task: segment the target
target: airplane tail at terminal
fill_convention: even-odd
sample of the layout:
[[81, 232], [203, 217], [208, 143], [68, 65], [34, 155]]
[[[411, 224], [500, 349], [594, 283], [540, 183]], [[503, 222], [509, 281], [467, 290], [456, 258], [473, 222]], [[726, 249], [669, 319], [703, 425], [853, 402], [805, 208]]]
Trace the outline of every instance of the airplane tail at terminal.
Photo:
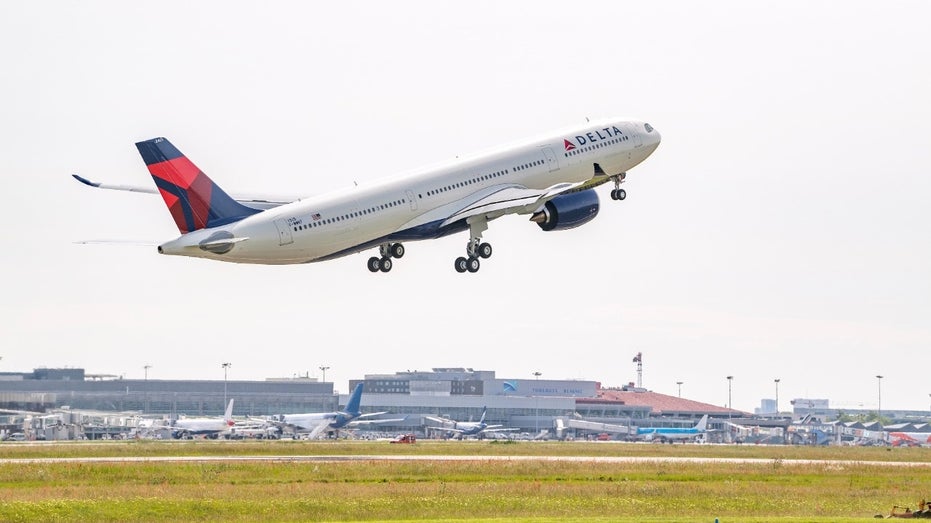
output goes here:
[[161, 137], [136, 143], [137, 148], [148, 168], [177, 226], [182, 234], [237, 221], [260, 211], [241, 204], [227, 194], [165, 138]]
[[708, 416], [706, 413], [695, 426], [696, 427], [693, 428], [699, 432], [703, 432], [707, 430]]
[[234, 400], [235, 399], [231, 398], [228, 404], [223, 418], [226, 423], [231, 426], [233, 425], [232, 414]]
[[483, 407], [482, 414], [480, 418], [479, 423], [483, 423], [485, 422], [487, 407]]
[[345, 411], [349, 413], [356, 414], [360, 412], [360, 407], [361, 397], [363, 389], [363, 383], [359, 383], [355, 388], [348, 400], [346, 406]]

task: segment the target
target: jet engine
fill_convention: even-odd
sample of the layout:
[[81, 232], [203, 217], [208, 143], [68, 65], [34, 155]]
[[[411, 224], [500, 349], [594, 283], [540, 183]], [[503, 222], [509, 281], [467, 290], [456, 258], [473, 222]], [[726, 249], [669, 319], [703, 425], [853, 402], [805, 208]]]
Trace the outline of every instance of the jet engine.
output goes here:
[[547, 202], [541, 210], [533, 214], [530, 220], [538, 224], [542, 230], [547, 231], [571, 229], [587, 223], [597, 216], [599, 209], [599, 200], [595, 189], [581, 191], [558, 196]]

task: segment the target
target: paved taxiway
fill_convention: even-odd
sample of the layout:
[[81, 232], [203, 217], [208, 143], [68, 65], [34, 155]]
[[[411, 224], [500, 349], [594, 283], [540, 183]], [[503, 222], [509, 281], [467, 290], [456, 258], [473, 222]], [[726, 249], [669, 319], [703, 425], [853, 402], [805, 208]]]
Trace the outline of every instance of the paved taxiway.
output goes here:
[[147, 456], [51, 458], [26, 458], [0, 459], [0, 464], [113, 463], [151, 463], [250, 462], [290, 463], [313, 462], [317, 463], [383, 461], [426, 461], [449, 462], [484, 461], [533, 461], [556, 462], [610, 463], [680, 463], [699, 464], [796, 465], [820, 465], [833, 467], [856, 466], [897, 467], [931, 467], [931, 462], [916, 462], [825, 460], [745, 458], [658, 457], [616, 457], [568, 456], [482, 456], [414, 455], [410, 456], [392, 455], [278, 455], [274, 456], [173, 456], [155, 457]]

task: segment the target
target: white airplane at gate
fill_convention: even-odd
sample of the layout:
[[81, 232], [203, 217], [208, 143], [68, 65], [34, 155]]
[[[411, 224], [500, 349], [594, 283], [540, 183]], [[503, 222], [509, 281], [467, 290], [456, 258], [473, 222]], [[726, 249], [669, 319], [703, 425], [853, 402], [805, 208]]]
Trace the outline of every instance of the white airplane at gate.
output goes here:
[[404, 242], [433, 239], [461, 231], [470, 231], [465, 255], [454, 260], [457, 272], [477, 272], [481, 260], [492, 256], [492, 246], [481, 239], [490, 221], [508, 214], [528, 215], [544, 231], [572, 229], [593, 219], [599, 211], [599, 199], [593, 187], [613, 181], [612, 200], [623, 200], [627, 193], [620, 187], [628, 171], [649, 157], [661, 142], [660, 134], [646, 122], [606, 118], [578, 126], [396, 178], [293, 201], [276, 201], [230, 197], [164, 137], [136, 143], [158, 189], [97, 183], [73, 174], [78, 181], [97, 188], [161, 194], [182, 235], [157, 247], [159, 253], [250, 264], [294, 264], [328, 260], [378, 247], [380, 254], [367, 260], [370, 272], [388, 272], [405, 251]]

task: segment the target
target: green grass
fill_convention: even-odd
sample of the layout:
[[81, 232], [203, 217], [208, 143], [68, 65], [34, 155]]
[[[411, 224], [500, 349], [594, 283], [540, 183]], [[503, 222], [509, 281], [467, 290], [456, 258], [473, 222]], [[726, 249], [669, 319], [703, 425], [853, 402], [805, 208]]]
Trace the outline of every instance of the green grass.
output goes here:
[[854, 461], [908, 461], [931, 462], [931, 448], [839, 447], [782, 446], [745, 446], [636, 444], [592, 442], [535, 442], [503, 443], [484, 441], [467, 441], [463, 442], [422, 440], [413, 445], [391, 445], [386, 442], [356, 441], [224, 441], [220, 440], [168, 441], [137, 440], [125, 442], [74, 442], [30, 444], [14, 443], [0, 443], [0, 458], [167, 456], [286, 455], [309, 456], [382, 454], [399, 455], [501, 456], [620, 456], [745, 458], [778, 460], [815, 459]]
[[[465, 461], [368, 461], [269, 463], [264, 462], [112, 463], [0, 463], [0, 521], [428, 521], [715, 521], [866, 521], [876, 514], [887, 514], [892, 505], [915, 506], [922, 497], [931, 497], [931, 467], [868, 466], [865, 461], [931, 461], [931, 449], [812, 449], [808, 448], [529, 443], [513, 444], [432, 442], [403, 445], [355, 442], [137, 442], [90, 445], [0, 445], [0, 458], [104, 456], [232, 455], [357, 455], [382, 454], [471, 455], [478, 459]], [[481, 460], [487, 455], [610, 455], [767, 458], [767, 462], [755, 464], [659, 462], [621, 463]], [[786, 465], [785, 459], [838, 459], [839, 463]]]

